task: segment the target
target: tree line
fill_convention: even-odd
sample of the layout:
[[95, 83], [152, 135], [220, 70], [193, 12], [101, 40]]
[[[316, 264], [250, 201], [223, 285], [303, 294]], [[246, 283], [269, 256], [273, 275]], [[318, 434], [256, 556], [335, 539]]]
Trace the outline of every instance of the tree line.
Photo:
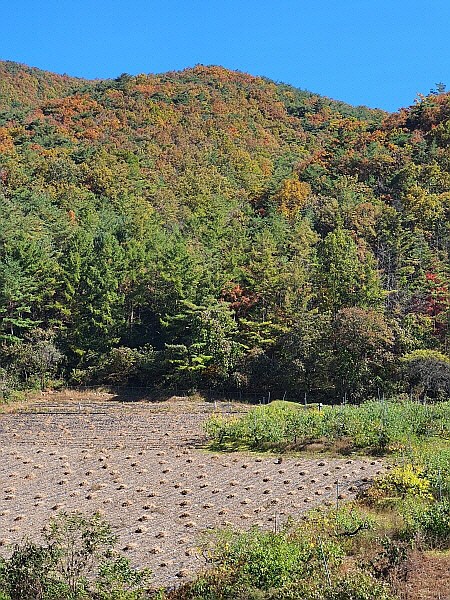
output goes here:
[[283, 84], [218, 67], [199, 66], [180, 72], [89, 82], [48, 73], [9, 62], [0, 62], [0, 394], [28, 386], [128, 383], [187, 388], [285, 389], [294, 393], [357, 401], [375, 394], [405, 392], [421, 397], [446, 395], [450, 384], [448, 271], [450, 191], [450, 98], [442, 89], [418, 98], [414, 105], [391, 114], [362, 107], [353, 107]]

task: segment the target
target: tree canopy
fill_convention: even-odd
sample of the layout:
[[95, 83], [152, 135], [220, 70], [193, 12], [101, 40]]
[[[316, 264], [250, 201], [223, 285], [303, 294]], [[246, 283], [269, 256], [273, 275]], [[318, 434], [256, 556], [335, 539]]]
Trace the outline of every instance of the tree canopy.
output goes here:
[[[444, 384], [413, 380], [409, 374], [415, 352], [448, 354], [449, 347], [450, 149], [450, 95], [440, 88], [393, 114], [345, 104], [263, 78], [210, 65], [157, 75], [123, 75], [114, 80], [86, 81], [0, 61], [0, 377], [10, 386], [47, 385], [49, 378], [67, 383], [138, 382], [153, 386], [268, 388], [340, 398], [343, 393], [355, 399], [387, 389], [419, 389], [430, 395], [443, 392]], [[426, 354], [417, 364], [428, 364], [434, 355]], [[40, 359], [25, 358], [38, 351]]]

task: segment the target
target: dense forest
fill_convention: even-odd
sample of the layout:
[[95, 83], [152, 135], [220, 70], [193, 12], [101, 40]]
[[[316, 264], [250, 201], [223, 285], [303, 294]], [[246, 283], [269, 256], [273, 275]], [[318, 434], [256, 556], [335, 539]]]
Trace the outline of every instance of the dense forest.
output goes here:
[[283, 84], [214, 66], [203, 66], [157, 75], [122, 75], [116, 79], [90, 81], [53, 74], [7, 61], [0, 63], [0, 395], [29, 386], [96, 384], [128, 384], [185, 389], [286, 390], [292, 399], [307, 394], [328, 401], [344, 398], [354, 402], [378, 394], [408, 393], [416, 397], [443, 397], [450, 388], [449, 271], [450, 229], [450, 97], [441, 86], [394, 114], [352, 106]]

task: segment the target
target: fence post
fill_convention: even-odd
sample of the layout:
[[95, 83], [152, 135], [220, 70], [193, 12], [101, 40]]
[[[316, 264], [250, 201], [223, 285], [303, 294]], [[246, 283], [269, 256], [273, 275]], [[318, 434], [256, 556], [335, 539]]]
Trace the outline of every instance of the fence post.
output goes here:
[[321, 538], [319, 535], [318, 539], [321, 552], [322, 558], [324, 565], [327, 577], [328, 583], [331, 589], [331, 579], [327, 563], [325, 555], [323, 549], [322, 540], [321, 542]]
[[439, 466], [438, 472], [438, 476], [439, 494], [439, 501], [442, 502], [442, 484], [441, 473], [441, 469]]

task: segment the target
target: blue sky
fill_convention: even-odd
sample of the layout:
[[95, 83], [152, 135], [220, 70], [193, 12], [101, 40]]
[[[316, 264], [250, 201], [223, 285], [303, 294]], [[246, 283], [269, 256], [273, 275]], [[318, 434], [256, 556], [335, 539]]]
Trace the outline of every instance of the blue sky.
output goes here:
[[450, 5], [449, 1], [361, 0], [259, 0], [106, 0], [0, 0], [3, 4], [0, 57], [59, 73], [88, 78], [114, 78], [123, 73], [160, 73], [170, 70], [180, 70], [196, 64], [216, 64], [257, 75], [261, 75], [356, 105], [362, 104], [391, 111], [412, 104], [417, 93], [427, 93], [438, 82], [445, 82], [450, 90]]

